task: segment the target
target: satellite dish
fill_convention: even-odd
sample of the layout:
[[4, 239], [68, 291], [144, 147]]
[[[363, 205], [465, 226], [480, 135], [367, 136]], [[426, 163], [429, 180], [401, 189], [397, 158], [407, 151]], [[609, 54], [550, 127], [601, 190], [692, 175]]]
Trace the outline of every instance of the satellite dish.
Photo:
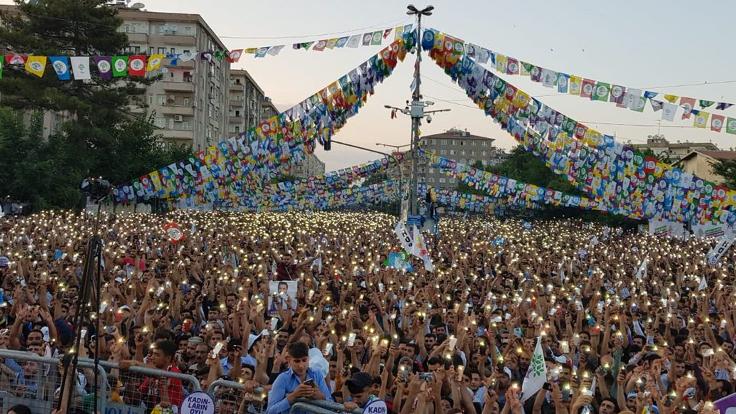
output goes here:
[[130, 6], [130, 8], [140, 10], [144, 8], [146, 6], [142, 3], [134, 3], [134, 4]]

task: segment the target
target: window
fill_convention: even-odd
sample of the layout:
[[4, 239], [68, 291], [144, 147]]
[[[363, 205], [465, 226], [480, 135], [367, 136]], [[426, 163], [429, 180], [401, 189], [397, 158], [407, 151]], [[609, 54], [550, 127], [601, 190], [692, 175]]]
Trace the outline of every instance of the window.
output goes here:
[[443, 185], [446, 181], [447, 180], [443, 177], [439, 178], [439, 183], [443, 183]]
[[172, 47], [171, 49], [170, 47], [170, 54], [175, 55], [176, 53], [176, 48]]
[[428, 184], [429, 183], [434, 183], [434, 178], [430, 177], [427, 179]]
[[183, 52], [185, 54], [189, 54], [190, 52], [190, 50], [184, 49]]
[[158, 105], [166, 105], [166, 95], [157, 95], [157, 99]]
[[483, 151], [481, 151], [481, 155], [482, 157], [486, 157], [487, 153], [485, 150]]
[[150, 46], [149, 49], [148, 54], [150, 55], [154, 54], [154, 47]]
[[433, 174], [434, 172], [435, 174], [435, 169], [433, 168], [429, 168], [429, 173]]
[[475, 151], [473, 150], [471, 151], [470, 152], [470, 156], [475, 156]]
[[190, 104], [190, 98], [188, 97], [184, 97], [183, 101], [184, 105], [185, 106], [189, 106]]
[[235, 116], [238, 117], [240, 117], [240, 111], [238, 110], [235, 111]]
[[166, 54], [166, 48], [164, 47], [159, 47], [158, 50], [158, 54]]
[[455, 150], [449, 150], [449, 155], [455, 155]]
[[183, 72], [183, 81], [186, 82], [192, 82], [193, 80], [191, 72], [187, 71]]
[[464, 145], [464, 141], [460, 140], [460, 146], [463, 146]]
[[442, 149], [441, 151], [440, 149], [440, 154], [443, 155], [447, 155], [447, 150]]
[[123, 31], [126, 33], [131, 33], [131, 28], [129, 24], [124, 24], [123, 27]]

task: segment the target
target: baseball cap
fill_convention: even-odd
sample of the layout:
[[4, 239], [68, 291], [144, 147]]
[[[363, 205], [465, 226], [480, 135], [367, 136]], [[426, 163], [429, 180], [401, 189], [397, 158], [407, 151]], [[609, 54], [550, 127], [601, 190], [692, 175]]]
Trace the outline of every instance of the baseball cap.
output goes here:
[[362, 391], [368, 387], [372, 385], [373, 379], [368, 373], [362, 372], [358, 372], [353, 374], [351, 378], [346, 381], [346, 385], [351, 393], [357, 393]]

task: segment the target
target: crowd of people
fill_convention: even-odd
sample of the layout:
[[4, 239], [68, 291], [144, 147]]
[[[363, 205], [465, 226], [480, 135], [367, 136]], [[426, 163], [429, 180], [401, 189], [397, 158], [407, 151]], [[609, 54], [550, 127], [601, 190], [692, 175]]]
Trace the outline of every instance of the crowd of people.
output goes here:
[[[218, 379], [238, 382], [245, 388], [214, 386], [217, 413], [286, 413], [299, 399], [335, 401], [349, 411], [381, 399], [392, 413], [577, 413], [714, 412], [712, 402], [732, 393], [736, 382], [736, 316], [734, 252], [730, 251], [713, 267], [704, 259], [714, 240], [662, 238], [570, 219], [531, 222], [487, 217], [442, 217], [437, 235], [424, 235], [435, 268], [431, 273], [416, 259], [411, 273], [386, 267], [388, 253], [400, 250], [392, 216], [371, 212], [269, 213], [176, 212], [168, 215], [134, 214], [103, 216], [97, 225], [94, 216], [49, 211], [25, 217], [0, 218], [0, 348], [57, 358], [73, 351], [76, 332], [81, 332], [79, 355], [115, 363], [107, 367], [108, 399], [154, 412], [172, 412], [193, 389], [185, 380], [131, 372], [134, 365], [193, 375], [205, 390]], [[74, 326], [87, 239], [96, 230], [103, 239], [100, 310], [83, 316], [81, 330]], [[26, 360], [3, 358], [0, 362], [0, 390], [11, 390], [18, 397], [38, 395], [37, 374], [49, 373], [49, 367]], [[71, 380], [79, 412], [88, 412], [95, 381], [91, 369], [79, 368]], [[539, 341], [547, 378], [542, 388], [528, 397], [522, 388]], [[163, 226], [173, 222], [185, 233], [183, 240], [172, 240]]]

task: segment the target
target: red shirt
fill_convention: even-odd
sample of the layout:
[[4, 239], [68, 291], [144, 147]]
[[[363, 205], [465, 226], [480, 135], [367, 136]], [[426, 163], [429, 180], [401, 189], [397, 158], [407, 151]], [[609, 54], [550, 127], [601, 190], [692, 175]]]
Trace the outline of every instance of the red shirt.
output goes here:
[[[146, 377], [140, 386], [138, 391], [145, 396], [146, 403], [150, 405], [149, 409], [161, 402], [161, 387], [168, 382], [168, 393], [169, 401], [172, 406], [180, 407], [183, 401], [184, 395], [183, 385], [180, 379], [176, 378], [160, 377]], [[180, 370], [174, 365], [170, 365], [166, 371], [180, 374]]]

